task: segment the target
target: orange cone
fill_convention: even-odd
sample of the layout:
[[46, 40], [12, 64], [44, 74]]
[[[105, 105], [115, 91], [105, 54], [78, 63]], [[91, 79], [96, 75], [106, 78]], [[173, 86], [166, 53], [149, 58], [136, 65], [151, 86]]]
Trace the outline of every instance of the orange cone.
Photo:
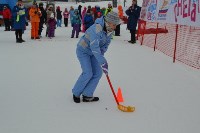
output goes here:
[[118, 102], [124, 102], [124, 100], [122, 94], [121, 88], [119, 86], [117, 94], [117, 98]]

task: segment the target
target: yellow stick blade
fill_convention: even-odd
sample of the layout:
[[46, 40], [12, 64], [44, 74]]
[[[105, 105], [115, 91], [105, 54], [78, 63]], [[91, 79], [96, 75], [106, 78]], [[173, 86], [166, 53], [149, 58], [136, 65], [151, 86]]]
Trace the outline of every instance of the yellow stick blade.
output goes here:
[[128, 106], [128, 107], [122, 105], [118, 105], [118, 109], [124, 112], [134, 112], [135, 111], [135, 107]]

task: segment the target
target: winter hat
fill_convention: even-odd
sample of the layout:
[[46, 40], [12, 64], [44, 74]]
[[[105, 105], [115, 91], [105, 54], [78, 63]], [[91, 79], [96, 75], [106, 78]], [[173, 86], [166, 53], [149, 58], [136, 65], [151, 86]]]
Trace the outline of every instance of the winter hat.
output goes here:
[[40, 7], [43, 7], [43, 3], [41, 1], [39, 4]]
[[117, 13], [113, 11], [109, 12], [105, 17], [105, 21], [116, 25], [120, 24], [120, 17], [119, 19], [118, 13]]

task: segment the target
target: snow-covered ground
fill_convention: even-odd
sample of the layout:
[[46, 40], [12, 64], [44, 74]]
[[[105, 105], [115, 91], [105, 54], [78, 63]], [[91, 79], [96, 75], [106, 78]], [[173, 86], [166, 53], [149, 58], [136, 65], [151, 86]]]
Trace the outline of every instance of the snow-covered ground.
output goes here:
[[[0, 26], [0, 133], [95, 133], [194, 133], [200, 133], [200, 127], [200, 71], [178, 62], [172, 64], [172, 58], [165, 55], [160, 52], [153, 52], [153, 49], [137, 44], [132, 45], [123, 40], [129, 40], [131, 34], [126, 29], [126, 25], [121, 25], [121, 36], [113, 39], [106, 55], [109, 65], [109, 75], [116, 92], [120, 86], [125, 101], [123, 105], [136, 106], [136, 111], [132, 113], [125, 113], [118, 110], [112, 94], [105, 76], [103, 76], [94, 95], [100, 97], [100, 101], [95, 103], [85, 103], [75, 104], [72, 100], [72, 95], [71, 90], [78, 77], [81, 72], [80, 66], [75, 54], [76, 44], [79, 39], [70, 39], [72, 27], [62, 27], [56, 29], [56, 37], [51, 40], [45, 37], [40, 40], [30, 40], [30, 25], [26, 30], [23, 38], [27, 42], [20, 44], [16, 44], [14, 32], [3, 32], [4, 28]], [[75, 3], [62, 3], [60, 2], [56, 4], [67, 8]], [[100, 2], [99, 5], [106, 5], [106, 2]], [[91, 5], [96, 5], [96, 3], [88, 3]]]

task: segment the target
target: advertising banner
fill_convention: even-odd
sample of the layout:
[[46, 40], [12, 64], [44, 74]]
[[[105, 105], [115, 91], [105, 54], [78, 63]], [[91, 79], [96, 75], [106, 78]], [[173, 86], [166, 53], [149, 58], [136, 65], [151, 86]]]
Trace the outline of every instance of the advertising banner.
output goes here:
[[168, 23], [186, 25], [191, 26], [200, 27], [200, 0], [143, 0], [143, 4], [142, 6], [140, 18], [143, 20], [151, 22], [155, 22]]

